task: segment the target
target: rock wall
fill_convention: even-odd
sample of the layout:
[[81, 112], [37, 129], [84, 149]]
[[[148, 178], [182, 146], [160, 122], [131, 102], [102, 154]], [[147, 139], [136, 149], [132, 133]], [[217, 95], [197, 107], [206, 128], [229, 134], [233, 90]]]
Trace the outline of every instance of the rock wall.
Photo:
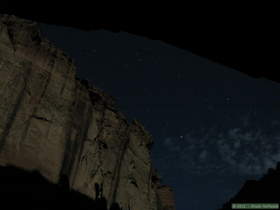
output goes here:
[[175, 210], [175, 203], [173, 195], [173, 190], [168, 186], [164, 185], [157, 187], [157, 192], [159, 200], [162, 206], [162, 209], [165, 210]]
[[154, 168], [152, 171], [152, 188], [155, 189], [156, 193], [156, 197], [158, 209], [163, 210], [176, 210], [175, 200], [174, 197], [174, 193], [171, 187], [164, 185], [161, 184], [162, 181], [160, 176], [158, 173]]
[[71, 59], [47, 40], [41, 37], [37, 24], [33, 22], [6, 15], [0, 15], [0, 166], [12, 165], [28, 170], [38, 170], [42, 176], [54, 183], [58, 183], [61, 176], [68, 176], [71, 188], [76, 190], [92, 198], [96, 197], [96, 184], [101, 188], [103, 196], [108, 200], [108, 205], [117, 202], [125, 210], [159, 210], [158, 204], [157, 185], [153, 184], [152, 174], [153, 170], [150, 157], [150, 148], [152, 144], [152, 139], [141, 124], [136, 121], [129, 123], [121, 113], [116, 109], [114, 99], [97, 88], [77, 79], [75, 75], [75, 67]]

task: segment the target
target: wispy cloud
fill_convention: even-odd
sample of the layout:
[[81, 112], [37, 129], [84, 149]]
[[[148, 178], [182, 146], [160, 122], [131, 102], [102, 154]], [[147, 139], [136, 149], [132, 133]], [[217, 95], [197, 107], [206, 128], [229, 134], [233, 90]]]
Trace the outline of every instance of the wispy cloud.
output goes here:
[[169, 160], [165, 167], [178, 167], [184, 170], [188, 173], [202, 174], [217, 173], [215, 174], [228, 173], [237, 173], [241, 175], [260, 175], [266, 172], [268, 168], [275, 167], [277, 162], [280, 161], [280, 133], [273, 136], [267, 134], [262, 130], [255, 130], [242, 127], [236, 127], [223, 131], [225, 132], [218, 132], [214, 129], [204, 130], [204, 133], [196, 134], [191, 132], [184, 134], [184, 140], [179, 140], [179, 137], [169, 137], [164, 140], [164, 144], [169, 152], [175, 154], [170, 156], [166, 156]]

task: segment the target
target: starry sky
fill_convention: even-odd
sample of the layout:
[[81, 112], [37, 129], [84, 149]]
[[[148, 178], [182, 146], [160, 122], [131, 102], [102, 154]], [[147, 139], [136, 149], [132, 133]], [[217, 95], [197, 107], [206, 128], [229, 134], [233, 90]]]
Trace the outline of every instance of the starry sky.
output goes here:
[[246, 179], [256, 179], [266, 172], [268, 168], [276, 166], [276, 162], [280, 160], [280, 114], [279, 110], [280, 100], [280, 84], [264, 79], [254, 79], [235, 70], [198, 56], [186, 51], [156, 40], [151, 40], [124, 32], [116, 33], [103, 30], [87, 32], [71, 28], [40, 24], [42, 34], [72, 57], [77, 67], [77, 76], [86, 79], [91, 83], [115, 97], [120, 110], [124, 113], [128, 119], [138, 119], [152, 135], [155, 143], [152, 150], [152, 160], [164, 183], [172, 186], [174, 190], [177, 210], [213, 210], [218, 208], [237, 192]]

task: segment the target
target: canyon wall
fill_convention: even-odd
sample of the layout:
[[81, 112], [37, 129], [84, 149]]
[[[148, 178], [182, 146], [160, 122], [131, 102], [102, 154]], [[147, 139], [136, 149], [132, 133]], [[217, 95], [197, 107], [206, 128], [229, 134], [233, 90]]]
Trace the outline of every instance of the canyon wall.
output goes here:
[[162, 189], [160, 183], [153, 181], [153, 169], [150, 154], [150, 148], [152, 144], [152, 137], [138, 121], [128, 122], [122, 114], [117, 109], [113, 98], [97, 88], [83, 81], [76, 78], [75, 67], [72, 60], [61, 50], [57, 48], [40, 34], [37, 23], [6, 15], [0, 15], [0, 166], [12, 165], [29, 171], [36, 170], [44, 177], [53, 183], [58, 183], [61, 177], [66, 175], [69, 179], [70, 187], [92, 198], [96, 198], [96, 186], [99, 186], [101, 193], [108, 201], [108, 205], [116, 202], [125, 210], [160, 210], [166, 201], [170, 203], [170, 199], [160, 199]]

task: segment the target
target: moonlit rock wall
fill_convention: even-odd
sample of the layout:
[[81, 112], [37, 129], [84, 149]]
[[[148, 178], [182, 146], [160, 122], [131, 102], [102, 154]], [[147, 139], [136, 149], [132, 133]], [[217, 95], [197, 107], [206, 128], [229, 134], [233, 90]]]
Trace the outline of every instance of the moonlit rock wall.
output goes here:
[[41, 37], [37, 24], [33, 22], [6, 15], [0, 15], [0, 166], [11, 165], [28, 170], [38, 170], [42, 176], [54, 183], [58, 183], [62, 174], [69, 177], [70, 187], [90, 197], [95, 199], [95, 183], [101, 186], [103, 195], [108, 201], [108, 205], [117, 202], [125, 210], [160, 210], [166, 201], [159, 200], [160, 184], [152, 181], [153, 168], [151, 163], [150, 150], [152, 139], [141, 124], [135, 120], [130, 124], [116, 108], [114, 99], [102, 91], [84, 81], [79, 80], [75, 75], [75, 67], [71, 59], [47, 40]]

